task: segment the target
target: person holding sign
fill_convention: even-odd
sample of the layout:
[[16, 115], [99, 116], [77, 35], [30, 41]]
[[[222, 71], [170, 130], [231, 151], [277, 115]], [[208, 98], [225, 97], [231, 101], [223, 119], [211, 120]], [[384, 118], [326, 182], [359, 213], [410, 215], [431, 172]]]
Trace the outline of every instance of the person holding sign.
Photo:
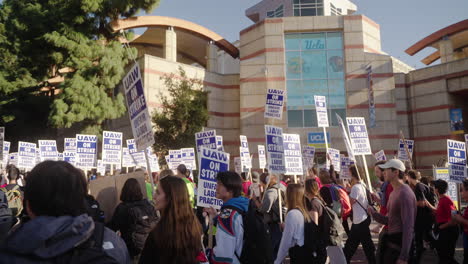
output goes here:
[[[463, 264], [468, 263], [468, 208], [465, 208], [463, 215], [458, 214], [452, 215], [452, 220], [458, 223], [462, 226], [463, 230], [464, 253], [464, 257]], [[463, 199], [467, 202], [468, 202], [468, 180], [464, 180], [461, 186], [461, 195]]]
[[185, 182], [178, 177], [172, 176], [166, 176], [160, 180], [154, 198], [156, 208], [161, 214], [161, 218], [154, 229], [152, 230], [147, 239], [139, 261], [140, 264], [177, 263], [198, 263], [207, 262], [207, 259], [203, 251], [203, 247], [201, 239], [202, 235], [202, 228], [194, 213], [189, 201], [189, 197]]

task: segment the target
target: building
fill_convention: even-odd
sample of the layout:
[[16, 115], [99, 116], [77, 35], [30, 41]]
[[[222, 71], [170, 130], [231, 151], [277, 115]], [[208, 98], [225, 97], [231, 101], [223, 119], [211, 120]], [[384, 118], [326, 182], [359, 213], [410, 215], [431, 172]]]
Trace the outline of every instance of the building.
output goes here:
[[[431, 61], [439, 55], [442, 59], [442, 64], [424, 69], [416, 70], [381, 50], [380, 26], [368, 17], [355, 14], [357, 7], [347, 0], [263, 0], [245, 12], [254, 24], [240, 32], [240, 41], [230, 43], [210, 30], [190, 22], [174, 18], [145, 16], [116, 21], [113, 25], [114, 30], [147, 27], [147, 31], [130, 42], [139, 52], [138, 60], [143, 72], [146, 97], [151, 109], [159, 108], [158, 95], [165, 92], [161, 75], [177, 74], [179, 67], [183, 68], [189, 76], [200, 79], [210, 93], [208, 107], [210, 114], [208, 129], [216, 129], [218, 135], [223, 135], [225, 149], [233, 156], [239, 156], [239, 135], [247, 135], [249, 142], [250, 152], [254, 154], [254, 167], [258, 167], [257, 155], [257, 144], [265, 144], [264, 124], [272, 124], [283, 127], [285, 133], [300, 134], [302, 143], [307, 145], [308, 133], [322, 131], [317, 125], [313, 95], [327, 95], [330, 124], [331, 146], [342, 151], [346, 149], [337, 126], [336, 114], [342, 117], [365, 117], [373, 152], [382, 150], [391, 157], [396, 154], [401, 131], [407, 139], [416, 139], [414, 158], [417, 168], [428, 169], [446, 153], [445, 139], [461, 137], [450, 133], [449, 110], [454, 107], [466, 109], [461, 93], [466, 98], [468, 67], [466, 47], [466, 24], [430, 37], [409, 50], [414, 53], [423, 48], [431, 45], [438, 48], [438, 53], [426, 60]], [[282, 120], [264, 119], [264, 107], [267, 88], [287, 90], [287, 100]], [[372, 86], [375, 111], [375, 126], [370, 128], [369, 107], [369, 90]], [[111, 123], [112, 127], [131, 135], [129, 124], [125, 117]], [[369, 155], [366, 162], [370, 165], [376, 161]]]

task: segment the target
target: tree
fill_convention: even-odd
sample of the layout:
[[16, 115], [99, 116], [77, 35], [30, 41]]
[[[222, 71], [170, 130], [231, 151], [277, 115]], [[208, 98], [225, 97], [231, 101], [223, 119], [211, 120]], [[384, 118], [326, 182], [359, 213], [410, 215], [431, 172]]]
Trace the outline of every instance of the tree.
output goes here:
[[131, 17], [141, 10], [149, 12], [159, 4], [159, 0], [4, 0], [0, 5], [0, 79], [0, 124], [16, 128], [21, 125], [29, 129], [31, 122], [35, 122], [42, 128], [68, 128], [79, 123], [83, 133], [99, 134], [103, 120], [118, 118], [126, 112], [123, 95], [116, 93], [116, 86], [124, 75], [124, 68], [132, 57], [136, 56], [135, 49], [126, 49], [120, 42], [121, 32], [113, 33], [108, 25], [114, 19]]
[[191, 147], [195, 147], [195, 133], [201, 131], [206, 124], [209, 118], [207, 106], [208, 96], [208, 92], [202, 90], [202, 84], [200, 80], [188, 78], [185, 71], [179, 66], [179, 77], [172, 74], [161, 77], [164, 82], [169, 96], [161, 95], [162, 106], [160, 110], [155, 112], [152, 119], [155, 126], [155, 135], [154, 133], [155, 143], [154, 148], [162, 162], [169, 149], [177, 149]]

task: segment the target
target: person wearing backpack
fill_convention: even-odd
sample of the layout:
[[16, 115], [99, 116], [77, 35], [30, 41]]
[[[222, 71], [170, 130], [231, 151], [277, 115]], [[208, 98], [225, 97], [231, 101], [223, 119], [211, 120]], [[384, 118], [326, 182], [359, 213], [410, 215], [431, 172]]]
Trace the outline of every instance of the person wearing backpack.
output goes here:
[[127, 246], [130, 256], [135, 260], [138, 258], [144, 246], [147, 237], [151, 230], [155, 227], [157, 219], [156, 215], [156, 211], [153, 205], [146, 199], [145, 199], [141, 190], [139, 182], [134, 178], [128, 178], [124, 184], [120, 197], [121, 203], [116, 208], [108, 227], [115, 231], [120, 231], [121, 235]]
[[[218, 216], [213, 208], [209, 208], [206, 210], [209, 214], [211, 219], [215, 218], [216, 230], [216, 237], [215, 235], [216, 246], [210, 252], [210, 263], [215, 264], [220, 264], [231, 263], [235, 264], [242, 263], [241, 260], [245, 254], [244, 249], [244, 233], [247, 223], [244, 223], [242, 213], [249, 214], [249, 199], [241, 196], [242, 190], [242, 179], [237, 173], [230, 171], [219, 172], [216, 177], [217, 182], [216, 191], [216, 198], [220, 199], [224, 202]], [[263, 252], [258, 252], [258, 254], [266, 254]]]
[[0, 190], [6, 194], [8, 202], [8, 207], [11, 209], [13, 216], [18, 217], [21, 213], [23, 209], [23, 188], [18, 185], [17, 181], [20, 176], [20, 172], [18, 168], [12, 165], [8, 169], [8, 173], [7, 177], [10, 182], [4, 188], [0, 188]]
[[[288, 210], [285, 221], [283, 236], [282, 236], [277, 257], [274, 263], [277, 264], [281, 264], [288, 254], [289, 250], [290, 263], [293, 264], [320, 263], [324, 263], [326, 261], [314, 262], [315, 259], [323, 260], [323, 250], [315, 250], [315, 248], [309, 248], [305, 243], [305, 239], [306, 225], [313, 224], [312, 228], [318, 229], [317, 225], [313, 223], [311, 217], [307, 211], [304, 202], [304, 188], [299, 184], [294, 184], [290, 183], [287, 188], [286, 195], [286, 202]], [[317, 253], [321, 255], [317, 259]], [[326, 259], [326, 253], [325, 255], [325, 261]]]
[[348, 264], [356, 251], [359, 244], [362, 244], [368, 263], [372, 264], [376, 263], [375, 248], [371, 235], [369, 227], [371, 222], [371, 218], [367, 211], [369, 204], [365, 186], [362, 184], [355, 165], [351, 165], [349, 169], [351, 176], [351, 182], [352, 186], [350, 195], [349, 195], [352, 206], [353, 218], [353, 222], [350, 233], [345, 245], [344, 251]]
[[22, 223], [9, 234], [4, 243], [0, 247], [0, 260], [4, 263], [16, 264], [45, 263], [98, 264], [130, 264], [130, 259], [127, 248], [123, 240], [112, 231], [100, 223], [95, 223], [91, 217], [86, 214], [85, 195], [85, 176], [77, 169], [67, 162], [61, 161], [44, 161], [35, 166], [28, 176], [24, 192], [25, 208], [31, 220]]
[[191, 206], [187, 189], [185, 182], [180, 177], [172, 176], [166, 176], [160, 180], [154, 196], [155, 208], [162, 214], [154, 229], [150, 233], [146, 241], [139, 260], [139, 264], [190, 264], [209, 263], [203, 250], [202, 237], [202, 227], [197, 219]]

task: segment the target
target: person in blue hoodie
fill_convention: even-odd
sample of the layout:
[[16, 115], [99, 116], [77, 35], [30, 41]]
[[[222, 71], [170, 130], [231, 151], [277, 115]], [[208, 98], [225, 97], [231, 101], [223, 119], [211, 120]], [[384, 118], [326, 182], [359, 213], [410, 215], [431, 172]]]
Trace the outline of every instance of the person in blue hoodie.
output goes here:
[[223, 202], [219, 215], [216, 216], [216, 212], [212, 207], [208, 211], [212, 219], [216, 217], [215, 221], [216, 227], [216, 246], [213, 248], [210, 259], [210, 263], [215, 264], [224, 264], [229, 263], [236, 264], [240, 263], [239, 259], [242, 253], [243, 241], [243, 237], [244, 233], [242, 215], [232, 207], [240, 209], [244, 212], [248, 212], [249, 203], [249, 199], [241, 196], [242, 188], [242, 179], [236, 172], [218, 172], [217, 177], [216, 198], [221, 199]]
[[[122, 239], [109, 229], [103, 227], [102, 223], [95, 223], [91, 217], [86, 214], [86, 206], [85, 199], [86, 191], [84, 187], [85, 176], [77, 169], [65, 161], [45, 161], [37, 165], [29, 174], [24, 191], [25, 208], [30, 220], [21, 223], [15, 227], [0, 247], [0, 263], [16, 264], [41, 263], [109, 263], [130, 264], [130, 257], [126, 246]], [[102, 241], [99, 246], [95, 241]]]

